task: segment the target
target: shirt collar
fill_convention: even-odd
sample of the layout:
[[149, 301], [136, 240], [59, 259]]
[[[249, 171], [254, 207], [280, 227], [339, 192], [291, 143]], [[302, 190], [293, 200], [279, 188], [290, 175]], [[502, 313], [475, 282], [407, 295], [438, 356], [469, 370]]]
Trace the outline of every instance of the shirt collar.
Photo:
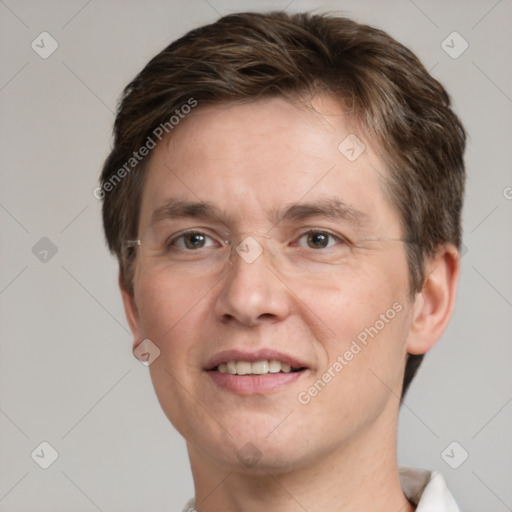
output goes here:
[[405, 495], [411, 502], [417, 506], [416, 512], [460, 512], [455, 500], [450, 492], [442, 475], [436, 471], [428, 471], [419, 469], [402, 467], [404, 468], [399, 468], [399, 474], [401, 485]]
[[[460, 511], [441, 474], [435, 471], [430, 471], [419, 469], [403, 467], [399, 469], [399, 476], [402, 488], [407, 498], [417, 507], [415, 512], [460, 512]], [[195, 512], [195, 500], [191, 499], [183, 508], [182, 512]]]

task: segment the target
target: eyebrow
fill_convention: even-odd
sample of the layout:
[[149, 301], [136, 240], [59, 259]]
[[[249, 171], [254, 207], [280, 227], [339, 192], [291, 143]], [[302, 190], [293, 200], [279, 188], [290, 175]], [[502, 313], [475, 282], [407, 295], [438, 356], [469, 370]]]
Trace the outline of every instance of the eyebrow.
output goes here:
[[368, 214], [354, 207], [347, 204], [337, 197], [332, 197], [319, 200], [314, 202], [298, 203], [290, 205], [279, 211], [275, 211], [273, 216], [277, 223], [285, 221], [294, 221], [320, 217], [328, 219], [349, 221], [358, 227], [361, 227], [369, 223], [370, 218]]
[[[272, 209], [269, 216], [275, 226], [281, 222], [298, 221], [321, 217], [327, 219], [349, 221], [357, 227], [367, 225], [370, 219], [368, 214], [354, 207], [347, 204], [337, 197], [331, 197], [312, 202], [298, 203], [293, 203], [278, 209]], [[203, 201], [186, 201], [170, 198], [152, 212], [150, 223], [153, 224], [165, 219], [189, 218], [194, 219], [215, 219], [225, 224], [231, 222], [235, 219], [223, 210], [211, 203]]]
[[214, 218], [219, 220], [228, 217], [224, 212], [211, 203], [200, 201], [186, 201], [171, 198], [167, 200], [160, 206], [154, 210], [151, 216], [150, 224], [153, 224], [165, 219], [182, 218], [209, 219]]

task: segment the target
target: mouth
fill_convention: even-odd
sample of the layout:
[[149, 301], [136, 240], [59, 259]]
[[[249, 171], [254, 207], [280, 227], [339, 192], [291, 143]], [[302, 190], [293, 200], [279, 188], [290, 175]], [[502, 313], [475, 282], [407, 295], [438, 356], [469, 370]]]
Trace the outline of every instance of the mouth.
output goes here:
[[218, 364], [210, 371], [216, 371], [222, 374], [226, 374], [242, 376], [266, 375], [270, 374], [285, 373], [285, 374], [304, 371], [307, 367], [293, 367], [288, 363], [275, 359], [267, 359], [254, 362], [239, 360], [232, 360]]
[[206, 372], [219, 387], [234, 393], [242, 395], [260, 395], [277, 391], [300, 378], [310, 369], [305, 363], [283, 353], [272, 350], [261, 350], [251, 353], [235, 350], [220, 353], [213, 357], [205, 367]]

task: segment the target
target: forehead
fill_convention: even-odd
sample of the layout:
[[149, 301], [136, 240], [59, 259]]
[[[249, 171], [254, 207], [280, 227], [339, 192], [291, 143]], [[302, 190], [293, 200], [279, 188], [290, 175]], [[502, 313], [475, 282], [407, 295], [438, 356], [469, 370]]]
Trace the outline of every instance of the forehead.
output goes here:
[[293, 104], [282, 98], [263, 99], [243, 104], [198, 105], [197, 109], [180, 123], [167, 138], [157, 145], [150, 157], [141, 211], [141, 223], [147, 223], [155, 211], [171, 199], [212, 204], [229, 216], [231, 221], [243, 223], [259, 222], [279, 216], [280, 211], [293, 205], [338, 202], [358, 211], [373, 222], [375, 228], [383, 224], [399, 224], [396, 213], [383, 191], [382, 182], [387, 175], [386, 169], [371, 148], [372, 144], [345, 113], [339, 102], [329, 96], [320, 96], [313, 99], [309, 106]]

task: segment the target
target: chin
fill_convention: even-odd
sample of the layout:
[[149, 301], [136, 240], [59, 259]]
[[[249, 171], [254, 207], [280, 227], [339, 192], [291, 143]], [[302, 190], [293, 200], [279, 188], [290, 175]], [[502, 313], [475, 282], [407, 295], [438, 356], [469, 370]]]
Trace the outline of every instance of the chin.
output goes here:
[[210, 424], [199, 430], [194, 426], [184, 434], [188, 442], [217, 464], [227, 470], [234, 471], [250, 472], [255, 474], [269, 472], [286, 472], [306, 464], [308, 459], [313, 457], [309, 451], [313, 445], [312, 439], [305, 443], [303, 431], [292, 423], [289, 428], [277, 427], [282, 419], [257, 418], [253, 416], [244, 418], [241, 422], [225, 424], [226, 430], [222, 429], [216, 424]]
[[230, 470], [234, 471], [249, 472], [254, 474], [272, 472], [286, 472], [293, 468], [297, 468], [300, 465], [301, 455], [292, 445], [276, 446], [276, 444], [264, 439], [244, 440], [237, 440], [236, 445], [213, 446], [209, 447], [210, 455], [223, 466]]

